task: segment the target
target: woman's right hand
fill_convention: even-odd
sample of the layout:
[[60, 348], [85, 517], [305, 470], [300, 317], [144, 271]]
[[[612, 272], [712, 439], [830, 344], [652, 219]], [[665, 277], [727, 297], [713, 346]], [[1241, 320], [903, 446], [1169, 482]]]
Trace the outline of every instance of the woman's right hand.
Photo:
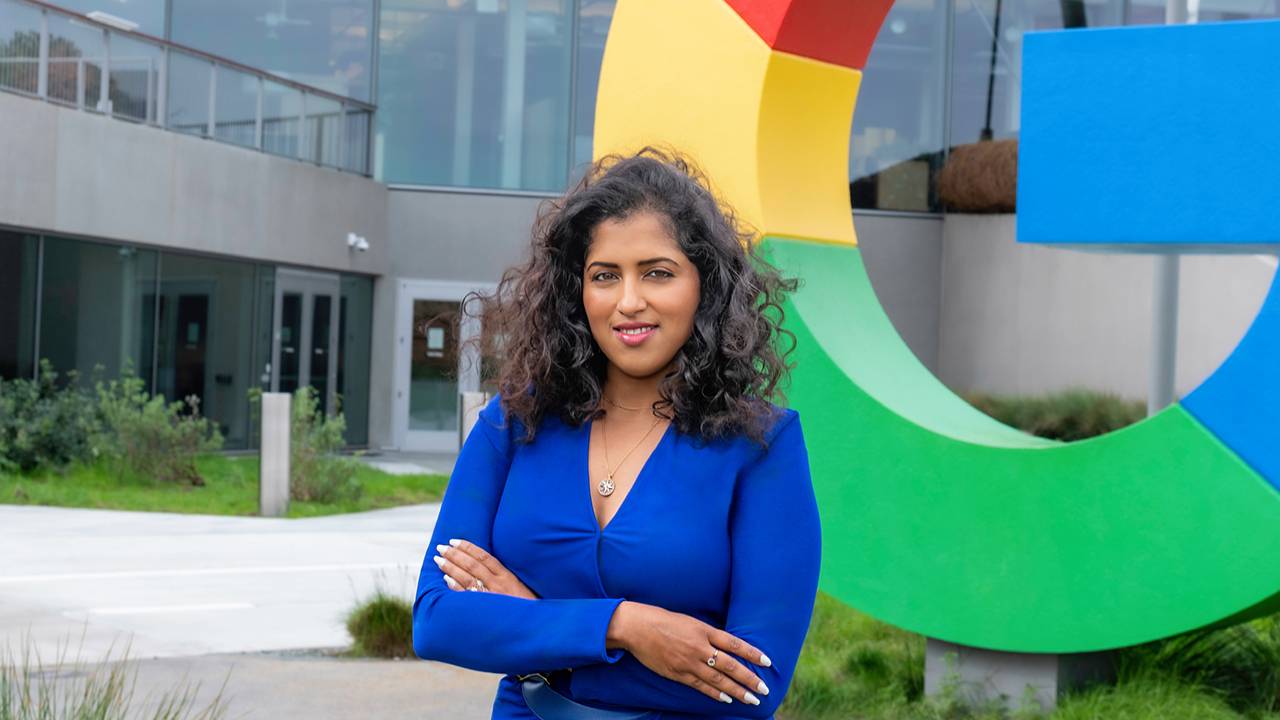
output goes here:
[[[769, 690], [760, 678], [743, 665], [739, 658], [745, 658], [758, 665], [767, 666], [771, 664], [761, 651], [733, 635], [685, 614], [673, 612], [657, 606], [624, 600], [619, 606], [609, 627], [606, 642], [608, 646], [624, 648], [655, 673], [690, 686], [715, 700], [726, 702], [737, 700], [751, 704], [760, 704], [754, 693], [768, 694]], [[706, 662], [717, 648], [716, 663], [713, 668]]]

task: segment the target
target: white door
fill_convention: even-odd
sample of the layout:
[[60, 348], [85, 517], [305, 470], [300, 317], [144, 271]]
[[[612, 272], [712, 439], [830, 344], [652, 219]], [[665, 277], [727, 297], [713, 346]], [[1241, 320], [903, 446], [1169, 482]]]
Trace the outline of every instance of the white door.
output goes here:
[[462, 313], [462, 301], [472, 291], [491, 292], [493, 286], [460, 282], [399, 280], [396, 325], [397, 348], [394, 414], [397, 446], [406, 451], [453, 452], [458, 450], [460, 439], [460, 393], [479, 390], [480, 385], [479, 350], [476, 343], [480, 332], [479, 319]]

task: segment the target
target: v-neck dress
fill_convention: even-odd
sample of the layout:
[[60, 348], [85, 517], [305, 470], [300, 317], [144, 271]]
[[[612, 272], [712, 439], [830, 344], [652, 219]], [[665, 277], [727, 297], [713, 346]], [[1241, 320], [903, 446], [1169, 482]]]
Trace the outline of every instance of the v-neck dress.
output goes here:
[[[777, 406], [765, 449], [745, 436], [704, 442], [669, 426], [603, 531], [594, 512], [588, 468], [590, 421], [577, 428], [552, 417], [545, 419], [532, 443], [519, 442], [524, 430], [516, 419], [508, 422], [497, 395], [483, 410], [460, 450], [422, 566], [413, 611], [413, 643], [418, 657], [501, 674], [491, 718], [537, 720], [524, 701], [516, 674], [571, 669], [556, 675], [556, 689], [580, 703], [599, 708], [649, 709], [665, 720], [700, 717], [771, 718], [787, 691], [812, 615], [820, 576], [821, 529], [798, 412]], [[626, 599], [689, 615], [749, 642], [770, 657], [769, 668], [742, 660], [770, 689], [759, 705], [715, 700], [688, 686], [655, 673], [625, 650], [605, 647], [606, 633], [616, 607]], [[539, 597], [533, 600], [494, 593], [451, 590], [432, 558], [451, 538], [465, 539], [489, 551]]]

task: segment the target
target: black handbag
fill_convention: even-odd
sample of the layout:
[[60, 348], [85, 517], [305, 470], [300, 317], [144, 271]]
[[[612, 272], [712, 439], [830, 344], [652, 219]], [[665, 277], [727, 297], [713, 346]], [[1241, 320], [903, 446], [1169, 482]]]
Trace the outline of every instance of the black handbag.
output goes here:
[[564, 696], [552, 687], [549, 673], [537, 672], [514, 676], [521, 684], [522, 693], [529, 708], [542, 720], [653, 720], [657, 715], [652, 711], [620, 711], [595, 708], [578, 703]]

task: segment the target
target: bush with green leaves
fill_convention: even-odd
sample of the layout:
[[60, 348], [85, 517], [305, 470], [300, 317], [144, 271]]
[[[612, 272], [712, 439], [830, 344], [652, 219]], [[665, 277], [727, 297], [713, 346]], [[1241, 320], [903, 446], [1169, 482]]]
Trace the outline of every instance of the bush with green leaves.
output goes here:
[[[345, 443], [345, 419], [337, 402], [334, 414], [326, 414], [320, 405], [316, 391], [308, 385], [295, 391], [291, 400], [290, 453], [290, 500], [324, 503], [359, 500], [363, 492], [357, 473], [359, 461], [339, 454]], [[251, 423], [255, 433], [260, 431], [262, 389], [254, 386], [248, 393], [251, 404]]]
[[79, 374], [73, 370], [67, 373], [63, 382], [59, 382], [59, 375], [47, 360], [41, 360], [37, 379], [0, 380], [0, 471], [28, 473], [46, 469], [60, 469], [74, 462], [90, 462], [97, 458], [102, 449], [97, 444], [103, 434], [94, 396], [80, 384]]
[[1042, 437], [1065, 441], [1075, 441], [1103, 434], [1137, 422], [1146, 416], [1145, 404], [1141, 401], [1127, 400], [1113, 394], [1080, 389], [1073, 389], [1056, 393], [1035, 396], [972, 394], [966, 396], [966, 400], [979, 410], [1008, 425]]
[[412, 607], [408, 601], [379, 588], [371, 598], [362, 603], [349, 613], [346, 622], [347, 629], [353, 640], [350, 654], [365, 657], [396, 658], [415, 658], [412, 642]]
[[150, 396], [145, 387], [145, 382], [127, 368], [119, 378], [106, 382], [99, 381], [96, 386], [97, 401], [103, 429], [101, 444], [115, 463], [119, 473], [166, 482], [188, 482], [194, 485], [205, 484], [196, 467], [196, 457], [222, 448], [222, 437], [215, 425], [199, 413], [199, 400], [195, 395], [179, 401], [168, 402], [162, 395]]

